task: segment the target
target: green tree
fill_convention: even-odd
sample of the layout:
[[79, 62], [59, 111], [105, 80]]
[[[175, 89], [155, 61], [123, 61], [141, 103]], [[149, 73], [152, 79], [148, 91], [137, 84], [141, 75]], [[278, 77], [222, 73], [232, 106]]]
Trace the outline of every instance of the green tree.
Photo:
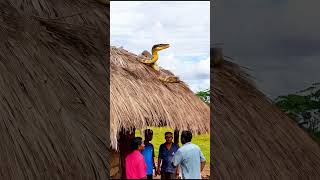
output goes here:
[[210, 104], [210, 89], [205, 89], [207, 90], [202, 90], [197, 92], [196, 95], [203, 101], [208, 104]]
[[315, 83], [310, 87], [296, 93], [284, 96], [280, 96], [275, 100], [274, 104], [287, 114], [291, 119], [295, 120], [298, 125], [302, 128], [306, 130], [319, 140], [320, 140], [319, 134], [320, 128], [320, 88], [319, 83]]

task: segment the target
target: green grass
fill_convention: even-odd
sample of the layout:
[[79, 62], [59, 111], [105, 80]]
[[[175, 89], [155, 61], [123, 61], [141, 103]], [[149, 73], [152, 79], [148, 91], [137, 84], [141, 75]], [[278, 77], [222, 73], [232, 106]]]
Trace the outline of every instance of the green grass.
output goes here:
[[[194, 135], [191, 142], [199, 146], [205, 157], [207, 162], [209, 163], [210, 161], [210, 136], [209, 134], [206, 134], [202, 135], [198, 135], [196, 136]], [[150, 129], [154, 130], [153, 131], [153, 139], [151, 142], [154, 146], [155, 150], [155, 154], [156, 158], [158, 156], [158, 152], [160, 145], [164, 143], [165, 141], [164, 137], [164, 133], [168, 131], [173, 132], [173, 130], [169, 128], [165, 127], [151, 127]], [[137, 136], [141, 136], [142, 137], [139, 130], [137, 130], [135, 135]], [[181, 143], [178, 145], [181, 146]], [[180, 137], [179, 140], [180, 142]]]

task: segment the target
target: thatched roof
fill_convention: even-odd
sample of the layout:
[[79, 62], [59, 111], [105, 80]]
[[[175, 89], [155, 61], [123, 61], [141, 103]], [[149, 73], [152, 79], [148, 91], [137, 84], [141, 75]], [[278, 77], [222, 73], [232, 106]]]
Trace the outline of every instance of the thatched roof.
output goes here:
[[[129, 130], [133, 128], [141, 129], [150, 126], [169, 126], [172, 128], [177, 128], [181, 130], [188, 129], [194, 132], [199, 133], [209, 132], [209, 124], [210, 114], [209, 106], [200, 100], [183, 82], [177, 83], [165, 83], [156, 78], [160, 75], [150, 67], [138, 61], [138, 56], [121, 48], [111, 47], [110, 54], [110, 106], [111, 130], [110, 134], [113, 148], [117, 148], [117, 138], [119, 131], [123, 128]], [[173, 75], [168, 70], [162, 70], [162, 75]], [[161, 54], [159, 60], [166, 60], [161, 58]]]
[[80, 0], [74, 1], [56, 0], [52, 1], [46, 0], [27, 0], [23, 1], [1, 0], [0, 5], [0, 94], [0, 179], [109, 179], [107, 148], [109, 144], [107, 133], [109, 125], [107, 120], [108, 110], [108, 83], [107, 60], [108, 24], [108, 12], [106, 6], [94, 0]]
[[320, 176], [320, 146], [282, 112], [269, 102], [269, 100], [248, 81], [248, 76], [242, 72], [238, 66], [232, 63], [226, 61], [221, 65], [213, 68], [214, 76], [211, 86], [212, 92], [212, 105], [213, 111], [212, 132], [211, 147], [212, 167], [214, 167], [213, 175], [214, 179], [288, 179], [318, 179]]

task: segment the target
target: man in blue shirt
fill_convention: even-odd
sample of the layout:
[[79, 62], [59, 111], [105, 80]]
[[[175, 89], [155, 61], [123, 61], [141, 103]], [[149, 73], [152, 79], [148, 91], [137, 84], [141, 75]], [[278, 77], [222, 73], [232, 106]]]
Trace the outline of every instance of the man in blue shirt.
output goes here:
[[180, 165], [182, 173], [182, 179], [201, 179], [201, 174], [200, 174], [203, 169], [205, 165], [205, 158], [199, 147], [196, 145], [191, 143], [192, 135], [193, 134], [189, 131], [182, 131], [181, 138], [181, 142], [183, 146], [179, 148], [177, 152], [175, 154], [172, 163], [173, 166], [177, 166]]
[[[174, 167], [172, 164], [172, 160], [174, 155], [177, 151], [179, 147], [177, 144], [173, 143], [173, 133], [171, 132], [166, 132], [165, 134], [165, 138], [166, 142], [163, 144], [161, 144], [159, 148], [158, 165], [156, 174], [161, 174], [161, 179], [176, 179], [176, 178], [178, 174], [178, 168]], [[160, 168], [160, 163], [161, 165], [161, 171]]]
[[153, 170], [155, 167], [154, 156], [155, 158], [154, 151], [154, 146], [149, 142], [152, 140], [153, 136], [153, 131], [150, 129], [147, 129], [144, 131], [145, 135], [144, 145], [145, 145], [143, 152], [142, 150], [142, 156], [143, 154], [146, 163], [147, 169], [146, 168], [147, 179], [153, 179]]

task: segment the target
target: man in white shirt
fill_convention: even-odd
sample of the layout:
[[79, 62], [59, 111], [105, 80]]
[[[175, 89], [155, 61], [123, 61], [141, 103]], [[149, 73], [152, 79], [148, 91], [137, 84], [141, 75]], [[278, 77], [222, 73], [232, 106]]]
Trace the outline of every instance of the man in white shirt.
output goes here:
[[182, 179], [201, 179], [201, 172], [203, 169], [205, 165], [206, 161], [204, 156], [200, 149], [197, 145], [191, 143], [192, 135], [193, 134], [189, 131], [182, 131], [181, 138], [181, 143], [184, 145], [178, 149], [173, 158], [173, 163], [172, 161], [173, 166], [177, 166], [180, 165], [182, 173]]

